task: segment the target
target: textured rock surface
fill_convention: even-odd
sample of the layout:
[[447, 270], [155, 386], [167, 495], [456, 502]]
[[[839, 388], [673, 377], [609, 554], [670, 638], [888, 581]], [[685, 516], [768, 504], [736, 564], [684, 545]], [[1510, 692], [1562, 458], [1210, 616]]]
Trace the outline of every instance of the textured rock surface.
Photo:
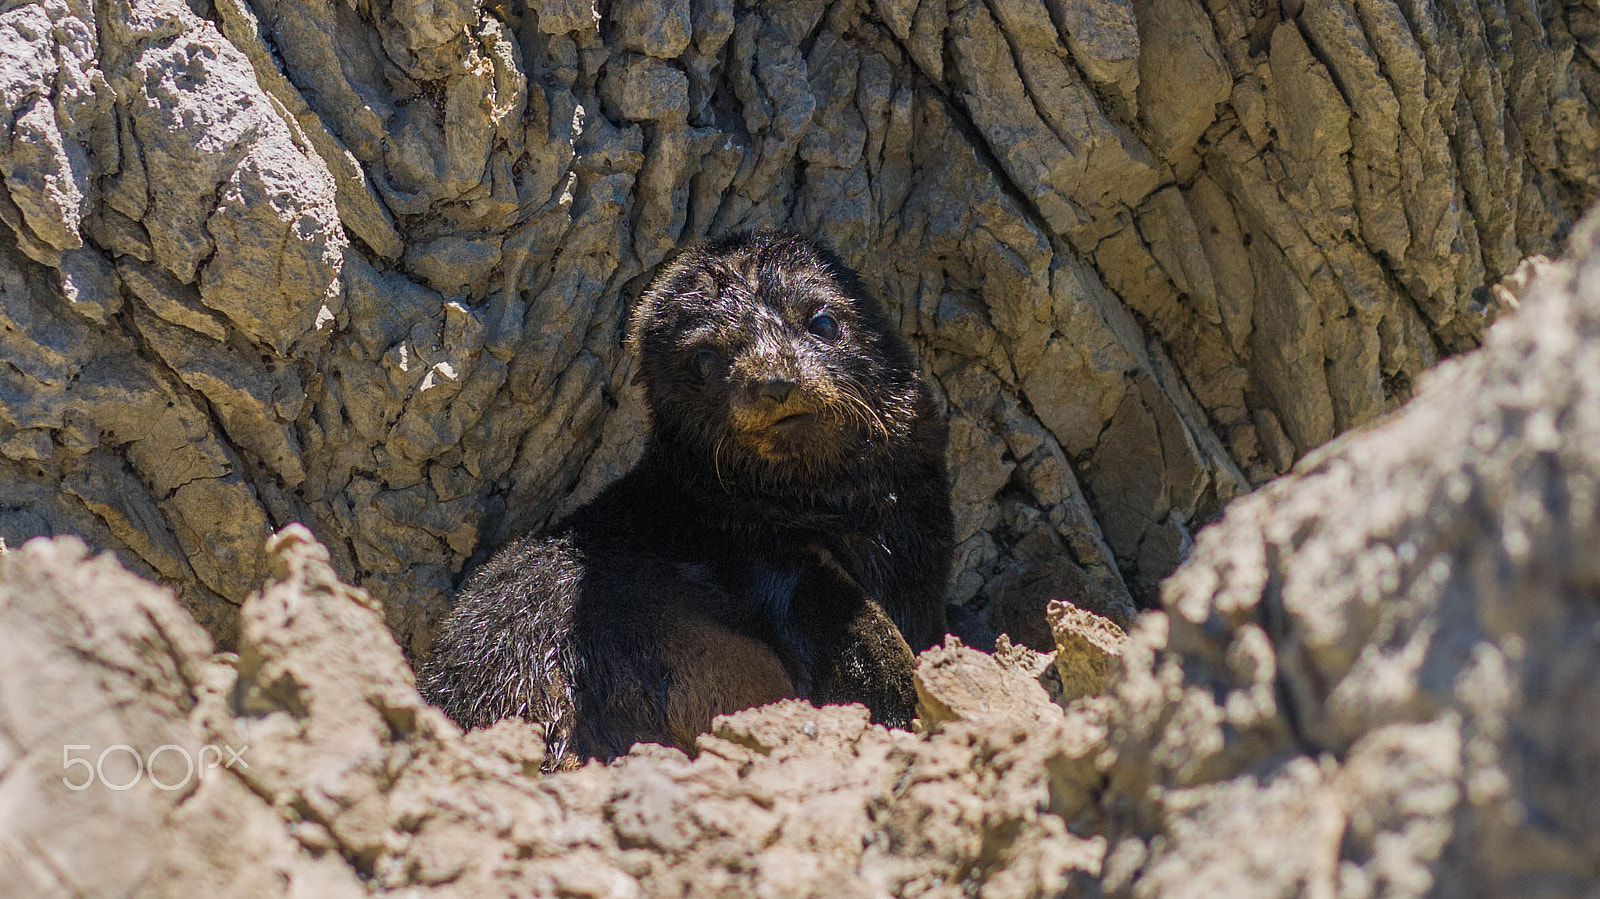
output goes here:
[[[1382, 426], [1341, 439], [1301, 462], [1294, 473], [1233, 504], [1162, 590], [1166, 613], [1142, 618], [1124, 651], [1124, 675], [1113, 690], [1107, 800], [1106, 892], [1119, 895], [1586, 896], [1600, 877], [1600, 385], [1600, 221], [1590, 220], [1574, 235], [1573, 260], [1547, 268], [1520, 297], [1522, 312], [1491, 330], [1483, 351], [1445, 363], [1426, 376], [1414, 402]], [[1295, 843], [1307, 848], [1287, 856], [1273, 847]]]
[[619, 337], [623, 310], [653, 267], [683, 240], [742, 226], [785, 225], [829, 239], [894, 310], [951, 413], [960, 552], [951, 594], [1024, 643], [1047, 648], [1044, 602], [1060, 596], [1120, 621], [1178, 561], [1196, 524], [1333, 435], [1401, 404], [1424, 367], [1479, 340], [1489, 317], [1479, 289], [1554, 242], [1600, 186], [1595, 14], [1582, 4], [1537, 9], [1445, 1], [1263, 5], [1234, 0], [1053, 0], [539, 3], [116, 0], [6, 0], [0, 21], [0, 331], [0, 537], [73, 532], [165, 583], [226, 647], [237, 639], [238, 603], [263, 575], [262, 538], [291, 521], [305, 522], [329, 548], [336, 571], [373, 592], [407, 651], [425, 653], [448, 592], [474, 556], [586, 497], [630, 462], [643, 428]]
[[[1085, 804], [1097, 727], [1092, 717], [1067, 735], [1067, 717], [1035, 682], [976, 653], [969, 660], [1000, 686], [988, 720], [948, 721], [929, 739], [870, 725], [863, 706], [825, 707], [790, 701], [721, 720], [692, 761], [679, 751], [645, 745], [614, 765], [540, 777], [543, 739], [538, 727], [514, 721], [465, 735], [417, 696], [408, 666], [370, 598], [337, 582], [322, 547], [296, 526], [272, 539], [268, 585], [242, 605], [237, 656], [210, 657], [207, 637], [168, 593], [128, 574], [108, 555], [90, 559], [77, 540], [33, 541], [0, 561], [0, 793], [9, 812], [0, 818], [1, 895], [114, 895], [136, 884], [139, 895], [352, 896], [405, 889], [452, 895], [727, 896], [963, 895], [961, 883], [1003, 883], [1006, 895], [1045, 895], [1098, 868], [1104, 841], [1072, 835], [1051, 808]], [[188, 776], [171, 744], [195, 754], [206, 744], [240, 750], [239, 763]], [[84, 790], [80, 767], [62, 768], [62, 743], [74, 759], [107, 757]], [[134, 781], [133, 758], [155, 758], [150, 777]], [[1005, 719], [1009, 703], [1033, 712]], [[52, 672], [48, 691], [31, 672]]]
[[[1586, 896], [1600, 873], [1600, 426], [1600, 222], [1579, 228], [1574, 259], [1546, 266], [1516, 297], [1523, 310], [1492, 330], [1483, 349], [1430, 373], [1413, 402], [1379, 426], [1338, 439], [1281, 479], [1232, 505], [1163, 590], [1164, 612], [1144, 615], [1120, 648], [1110, 626], [1060, 607], [1050, 617], [1062, 644], [1054, 661], [1003, 639], [992, 657], [952, 643], [924, 654], [917, 676], [921, 735], [869, 726], [864, 709], [783, 702], [720, 719], [694, 757], [645, 745], [611, 765], [539, 776], [544, 744], [537, 727], [514, 721], [465, 735], [419, 699], [403, 655], [370, 597], [337, 581], [326, 551], [300, 526], [283, 530], [268, 544], [266, 585], [241, 607], [236, 654], [211, 655], [211, 642], [172, 597], [70, 538], [33, 541], [0, 557], [0, 895], [405, 895], [1054, 897], [1059, 896]], [[170, 747], [241, 747], [242, 763], [188, 778]], [[1103, 664], [1111, 690], [1053, 705], [1047, 682]], [[132, 758], [159, 759], [132, 785]]]

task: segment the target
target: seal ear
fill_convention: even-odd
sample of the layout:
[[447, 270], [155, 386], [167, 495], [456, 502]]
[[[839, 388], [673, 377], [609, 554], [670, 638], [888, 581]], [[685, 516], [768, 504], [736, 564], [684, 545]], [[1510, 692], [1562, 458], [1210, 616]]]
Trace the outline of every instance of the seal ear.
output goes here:
[[628, 320], [624, 337], [624, 345], [627, 352], [635, 354], [641, 353], [643, 333], [646, 321], [650, 318], [653, 304], [651, 295], [647, 292], [636, 302]]
[[665, 286], [673, 277], [681, 256], [681, 252], [669, 264], [665, 264], [651, 281], [635, 303], [628, 318], [625, 337], [625, 342], [629, 350], [636, 353], [641, 351], [645, 331], [653, 320], [660, 305]]
[[626, 345], [633, 351], [639, 352], [646, 331], [654, 321], [656, 315], [673, 296], [691, 292], [710, 300], [717, 299], [720, 287], [710, 272], [702, 268], [688, 281], [689, 274], [704, 261], [705, 249], [701, 243], [677, 250], [666, 259], [634, 305], [628, 320], [625, 338]]

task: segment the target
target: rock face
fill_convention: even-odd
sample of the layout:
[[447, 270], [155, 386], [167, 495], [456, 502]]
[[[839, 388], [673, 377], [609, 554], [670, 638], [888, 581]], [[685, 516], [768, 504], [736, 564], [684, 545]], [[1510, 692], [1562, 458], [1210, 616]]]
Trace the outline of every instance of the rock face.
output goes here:
[[[1591, 892], [1600, 869], [1600, 220], [1589, 220], [1573, 238], [1573, 258], [1536, 277], [1517, 315], [1491, 330], [1483, 351], [1445, 363], [1425, 377], [1416, 400], [1381, 427], [1345, 437], [1302, 461], [1292, 474], [1231, 505], [1222, 521], [1201, 533], [1194, 554], [1163, 587], [1164, 614], [1143, 618], [1123, 654], [1125, 675], [1114, 688], [1106, 805], [1107, 892], [1131, 895], [1341, 895], [1566, 896]], [[1255, 836], [1264, 831], [1299, 851], [1285, 854]]]
[[1578, 229], [1571, 259], [1544, 267], [1482, 348], [1429, 374], [1412, 402], [1380, 425], [1336, 440], [1284, 477], [1233, 504], [1163, 589], [1164, 611], [1144, 614], [1124, 641], [1110, 623], [1059, 605], [1050, 613], [1055, 659], [1003, 641], [992, 657], [952, 642], [924, 653], [918, 673], [920, 735], [869, 726], [865, 709], [784, 702], [719, 719], [693, 757], [644, 745], [613, 764], [542, 776], [539, 728], [517, 721], [464, 735], [418, 697], [405, 659], [374, 600], [341, 582], [309, 530], [291, 525], [267, 544], [265, 586], [241, 606], [236, 654], [219, 654], [174, 598], [74, 539], [35, 540], [0, 557], [0, 893], [23, 895], [279, 895], [830, 896], [1572, 896], [1590, 891], [1600, 870], [1600, 416], [1600, 220]]
[[0, 538], [72, 532], [166, 584], [225, 647], [238, 640], [238, 604], [266, 573], [262, 539], [288, 522], [305, 522], [328, 547], [336, 572], [372, 592], [408, 653], [424, 655], [451, 588], [474, 557], [585, 498], [630, 463], [643, 429], [619, 335], [624, 308], [659, 262], [685, 240], [740, 227], [787, 226], [830, 240], [894, 311], [950, 412], [959, 550], [951, 596], [1026, 643], [1048, 647], [1045, 600], [1059, 596], [1122, 621], [1177, 562], [1198, 522], [1339, 432], [1400, 405], [1425, 367], [1478, 341], [1490, 316], [1476, 290], [1555, 242], [1600, 185], [1595, 16], [1582, 4], [1537, 11], [1443, 1], [1264, 5], [1235, 0], [734, 3], [729, 0], [524, 4], [398, 0], [377, 5], [225, 0], [8, 0], [0, 19], [0, 299]]

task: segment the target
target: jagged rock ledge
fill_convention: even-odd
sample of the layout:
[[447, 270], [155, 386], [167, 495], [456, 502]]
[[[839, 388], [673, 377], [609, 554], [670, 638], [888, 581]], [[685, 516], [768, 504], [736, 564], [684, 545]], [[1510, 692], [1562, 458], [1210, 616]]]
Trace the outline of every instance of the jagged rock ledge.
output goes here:
[[[25, 893], [115, 894], [134, 884], [151, 894], [342, 895], [420, 887], [477, 895], [528, 891], [536, 895], [664, 895], [694, 887], [695, 895], [779, 889], [786, 895], [880, 895], [998, 877], [1017, 879], [1025, 895], [1060, 890], [1074, 872], [1096, 873], [1105, 843], [1069, 834], [1062, 816], [1082, 811], [1097, 776], [1086, 755], [1100, 742], [1080, 721], [1069, 738], [1067, 716], [1036, 679], [1040, 658], [1020, 648], [1009, 665], [955, 643], [930, 651], [919, 685], [939, 714], [926, 720], [927, 738], [870, 725], [862, 706], [820, 708], [795, 700], [721, 719], [693, 761], [677, 750], [645, 745], [614, 765], [540, 777], [544, 745], [539, 727], [516, 721], [465, 735], [417, 695], [410, 667], [367, 594], [340, 583], [310, 532], [293, 525], [272, 538], [270, 580], [242, 606], [238, 655], [212, 655], [210, 641], [168, 592], [126, 573], [110, 554], [92, 558], [77, 539], [36, 540], [5, 556], [0, 601], [6, 656], [0, 723], [10, 760], [3, 787], [23, 813], [0, 827], [0, 844]], [[224, 748], [211, 760], [238, 763], [190, 774], [184, 761], [205, 746]], [[58, 742], [99, 765], [62, 770]], [[132, 768], [134, 757], [153, 761], [143, 778]]]

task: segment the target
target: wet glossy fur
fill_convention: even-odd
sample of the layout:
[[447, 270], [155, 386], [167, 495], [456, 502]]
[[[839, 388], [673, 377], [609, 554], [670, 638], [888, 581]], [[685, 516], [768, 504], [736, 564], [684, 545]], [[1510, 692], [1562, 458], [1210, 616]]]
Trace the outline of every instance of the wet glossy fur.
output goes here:
[[914, 707], [911, 652], [934, 644], [946, 632], [943, 599], [952, 543], [944, 453], [946, 429], [907, 347], [851, 271], [827, 252], [794, 235], [758, 232], [687, 250], [662, 271], [637, 307], [629, 327], [652, 420], [647, 449], [632, 472], [542, 535], [524, 537], [503, 548], [468, 581], [422, 675], [424, 693], [463, 726], [482, 726], [512, 715], [547, 724], [553, 760], [614, 756], [641, 739], [689, 746], [713, 715], [785, 696], [866, 703], [880, 722], [905, 725]]

